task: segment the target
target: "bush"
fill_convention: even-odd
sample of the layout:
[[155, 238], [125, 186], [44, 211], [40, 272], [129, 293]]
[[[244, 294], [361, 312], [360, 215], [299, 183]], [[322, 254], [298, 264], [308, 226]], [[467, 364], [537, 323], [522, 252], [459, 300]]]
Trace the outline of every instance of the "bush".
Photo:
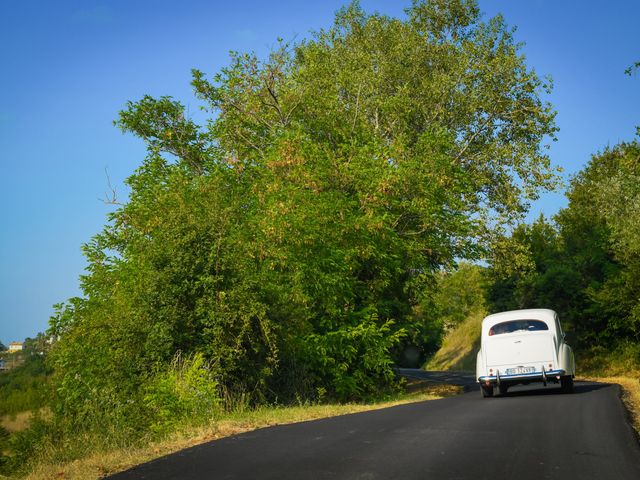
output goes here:
[[640, 344], [629, 340], [621, 341], [615, 348], [607, 347], [600, 345], [593, 345], [588, 348], [584, 348], [576, 352], [576, 363], [579, 373], [586, 375], [605, 376], [630, 375], [632, 376], [640, 374]]
[[160, 434], [170, 431], [183, 422], [196, 423], [205, 421], [215, 416], [219, 411], [221, 404], [219, 386], [211, 365], [200, 352], [185, 357], [179, 352], [165, 371], [159, 372], [154, 376], [146, 387], [144, 397], [144, 406], [149, 409], [151, 417], [150, 429], [155, 433]]
[[391, 385], [394, 374], [392, 370], [392, 362], [389, 352], [402, 338], [405, 334], [404, 330], [393, 330], [393, 321], [379, 322], [376, 314], [369, 314], [364, 317], [361, 322], [354, 326], [344, 326], [338, 330], [322, 335], [311, 335], [306, 338], [310, 357], [320, 366], [315, 370], [325, 372], [326, 378], [321, 379], [320, 385], [329, 385], [333, 387], [330, 392], [341, 400], [350, 400], [371, 395], [382, 387]]

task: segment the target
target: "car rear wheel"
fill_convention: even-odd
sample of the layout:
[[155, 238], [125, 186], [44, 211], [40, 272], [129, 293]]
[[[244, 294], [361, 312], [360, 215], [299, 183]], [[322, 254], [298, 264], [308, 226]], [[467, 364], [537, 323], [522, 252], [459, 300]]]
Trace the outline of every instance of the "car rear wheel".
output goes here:
[[501, 384], [499, 387], [499, 391], [501, 395], [505, 395], [508, 391], [509, 387], [508, 385]]
[[483, 398], [492, 397], [493, 397], [494, 391], [493, 387], [491, 386], [481, 386], [481, 390], [482, 396]]
[[561, 389], [563, 393], [573, 393], [574, 389], [574, 384], [573, 377], [571, 376], [564, 376], [560, 378], [561, 385]]

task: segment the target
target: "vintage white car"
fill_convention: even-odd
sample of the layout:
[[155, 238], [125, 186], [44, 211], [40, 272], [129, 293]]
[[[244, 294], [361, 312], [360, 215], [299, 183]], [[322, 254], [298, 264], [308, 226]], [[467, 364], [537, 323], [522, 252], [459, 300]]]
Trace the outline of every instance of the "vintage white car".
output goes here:
[[510, 386], [518, 384], [528, 384], [534, 382], [541, 382], [546, 386], [549, 382], [560, 383], [563, 391], [570, 394], [573, 390], [573, 381], [575, 374], [575, 362], [572, 350], [564, 341], [565, 335], [562, 330], [557, 313], [549, 309], [530, 309], [510, 311], [489, 315], [482, 321], [481, 340], [481, 348], [477, 355], [476, 370], [476, 380], [480, 384], [483, 397], [492, 397], [496, 387], [502, 395], [506, 393]]

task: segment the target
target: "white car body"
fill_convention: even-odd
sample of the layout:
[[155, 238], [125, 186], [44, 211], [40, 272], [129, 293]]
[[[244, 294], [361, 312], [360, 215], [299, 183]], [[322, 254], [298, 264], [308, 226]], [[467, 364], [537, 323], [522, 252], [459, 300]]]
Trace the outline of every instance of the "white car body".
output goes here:
[[481, 340], [481, 348], [477, 355], [476, 372], [476, 381], [480, 383], [483, 396], [492, 396], [494, 387], [498, 388], [503, 395], [512, 385], [536, 382], [549, 383], [561, 383], [563, 390], [567, 392], [573, 391], [573, 379], [575, 375], [575, 361], [571, 348], [566, 344], [557, 313], [549, 309], [530, 309], [510, 311], [489, 315], [482, 321]]

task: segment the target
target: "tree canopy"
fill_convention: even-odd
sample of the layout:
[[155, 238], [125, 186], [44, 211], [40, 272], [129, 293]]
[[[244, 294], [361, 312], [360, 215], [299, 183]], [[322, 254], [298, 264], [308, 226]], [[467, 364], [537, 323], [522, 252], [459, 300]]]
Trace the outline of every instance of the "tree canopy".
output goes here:
[[[192, 86], [209, 118], [202, 125], [189, 118], [183, 105], [170, 97], [144, 97], [122, 110], [116, 125], [144, 140], [149, 153], [127, 182], [131, 190], [128, 200], [111, 214], [107, 226], [83, 248], [89, 264], [81, 283], [84, 295], [59, 306], [49, 332], [59, 338], [51, 354], [60, 416], [81, 420], [98, 411], [125, 412], [135, 409], [139, 419], [152, 414], [139, 411], [157, 403], [158, 378], [175, 362], [176, 353], [200, 355], [187, 368], [204, 369], [220, 395], [247, 394], [255, 401], [330, 396], [345, 399], [366, 396], [392, 381], [393, 354], [401, 343], [427, 336], [433, 320], [429, 313], [435, 273], [461, 259], [479, 259], [493, 235], [504, 223], [520, 217], [540, 190], [554, 187], [555, 174], [543, 147], [556, 131], [553, 108], [542, 99], [549, 88], [529, 67], [501, 16], [483, 21], [475, 1], [414, 1], [404, 20], [364, 12], [356, 2], [338, 12], [334, 24], [293, 45], [281, 42], [266, 60], [251, 54], [234, 53], [228, 66], [212, 77], [194, 70]], [[155, 401], [130, 402], [142, 393]]]
[[509, 243], [519, 245], [519, 249], [512, 248], [512, 252], [520, 252], [528, 261], [520, 262], [528, 267], [504, 274], [502, 263], [517, 263], [510, 257], [496, 258], [492, 266], [497, 279], [490, 288], [490, 299], [495, 310], [530, 307], [547, 307], [556, 309], [561, 315], [573, 339], [582, 347], [604, 346], [611, 348], [630, 342], [637, 345], [640, 341], [640, 267], [638, 254], [640, 217], [640, 184], [638, 176], [640, 164], [640, 148], [637, 142], [619, 144], [593, 156], [585, 168], [573, 178], [568, 194], [569, 205], [557, 214], [554, 224], [542, 218], [530, 225], [521, 225], [514, 231]]

